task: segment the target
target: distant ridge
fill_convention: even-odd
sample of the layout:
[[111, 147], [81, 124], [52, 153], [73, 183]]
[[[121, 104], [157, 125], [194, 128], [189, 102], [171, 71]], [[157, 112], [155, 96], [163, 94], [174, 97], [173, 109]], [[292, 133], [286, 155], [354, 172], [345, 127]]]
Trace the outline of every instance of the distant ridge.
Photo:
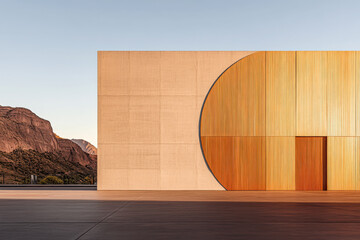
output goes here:
[[80, 183], [87, 176], [96, 176], [97, 156], [83, 151], [81, 147], [73, 141], [59, 137], [53, 131], [50, 122], [39, 117], [28, 109], [15, 107], [0, 106], [0, 172], [4, 173], [8, 183], [17, 183], [23, 178], [28, 178], [32, 173], [42, 177], [55, 174], [61, 176], [72, 177], [74, 182]]
[[93, 155], [97, 155], [97, 148], [87, 141], [82, 139], [71, 139], [71, 141], [72, 141], [80, 146], [83, 151], [89, 154]]

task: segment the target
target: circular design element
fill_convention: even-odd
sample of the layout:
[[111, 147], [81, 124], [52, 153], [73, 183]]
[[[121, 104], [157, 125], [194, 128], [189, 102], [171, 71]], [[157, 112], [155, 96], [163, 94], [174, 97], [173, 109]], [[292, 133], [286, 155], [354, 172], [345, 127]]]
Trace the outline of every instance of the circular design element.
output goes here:
[[224, 188], [228, 190], [265, 190], [265, 75], [265, 52], [256, 52], [238, 61], [231, 66], [216, 80], [205, 99], [201, 113], [200, 120], [200, 138], [201, 146], [204, 156], [209, 168], [215, 177]]

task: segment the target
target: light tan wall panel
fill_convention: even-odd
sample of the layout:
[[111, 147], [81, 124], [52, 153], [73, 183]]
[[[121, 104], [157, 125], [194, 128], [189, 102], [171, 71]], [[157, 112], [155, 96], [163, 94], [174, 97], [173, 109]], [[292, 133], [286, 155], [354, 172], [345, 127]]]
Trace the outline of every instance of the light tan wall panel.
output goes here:
[[129, 107], [129, 133], [130, 131], [129, 142], [132, 143], [160, 143], [160, 96], [130, 96]]
[[129, 189], [136, 190], [156, 190], [160, 189], [160, 170], [158, 169], [130, 169], [128, 175]]
[[168, 169], [177, 169], [181, 168], [186, 169], [196, 169], [197, 167], [196, 161], [193, 160], [197, 158], [196, 157], [197, 144], [162, 144], [161, 146], [161, 150], [160, 154], [161, 158], [161, 169], [167, 170]]
[[197, 52], [185, 52], [181, 51], [175, 52], [165, 52], [161, 52], [161, 95], [196, 95], [196, 91], [197, 63]]
[[[129, 190], [129, 170], [127, 169], [98, 169], [98, 176], [97, 189], [100, 190]], [[103, 162], [104, 160], [99, 159]]]
[[217, 78], [229, 67], [237, 61], [255, 52], [253, 51], [225, 51], [227, 52], [221, 51], [198, 51], [197, 54], [197, 95], [204, 98], [210, 89], [210, 88]]
[[129, 147], [128, 154], [128, 158], [129, 164], [128, 162], [129, 169], [160, 169], [160, 144], [130, 144]]
[[295, 136], [295, 110], [296, 108], [295, 104], [296, 100], [295, 85], [295, 52], [279, 52], [266, 52], [266, 136]]
[[130, 66], [129, 89], [129, 95], [160, 95], [160, 68], [161, 64], [160, 59], [161, 54], [157, 51], [152, 52], [152, 51], [147, 52], [135, 51], [130, 51]]
[[265, 52], [258, 52], [244, 58], [235, 64], [222, 75], [215, 84], [208, 97], [204, 105], [203, 116], [201, 122], [201, 136], [265, 136]]
[[161, 124], [160, 123], [161, 131], [161, 143], [198, 143], [198, 120], [199, 116], [197, 113], [196, 96], [161, 96], [161, 114], [160, 118]]
[[106, 161], [99, 161], [98, 168], [101, 169], [128, 169], [129, 167], [129, 145], [127, 144], [107, 144], [99, 143], [98, 146], [98, 158], [101, 159], [106, 159]]
[[[99, 88], [98, 93], [98, 140], [99, 148], [98, 189], [102, 190], [121, 189], [205, 189], [210, 190], [223, 189], [213, 177], [202, 157], [198, 136], [198, 124], [202, 102], [211, 85], [224, 70], [236, 61], [252, 52], [112, 52], [99, 52], [98, 75]], [[261, 91], [265, 93], [265, 80], [258, 81], [255, 72], [251, 71], [251, 67], [243, 67], [244, 71], [242, 77], [254, 79], [246, 83], [250, 86], [260, 87]], [[255, 64], [259, 65], [256, 55], [254, 59], [247, 60], [249, 66]], [[261, 114], [255, 113], [256, 117], [265, 115], [265, 104], [261, 104]], [[266, 62], [262, 58], [260, 65], [263, 76]], [[178, 156], [175, 160], [165, 155], [174, 154]], [[161, 152], [161, 147], [170, 146], [172, 147]], [[251, 101], [256, 110], [256, 101]], [[180, 144], [179, 150], [173, 147]], [[266, 134], [264, 125], [262, 135]], [[173, 163], [176, 168], [171, 167]]]
[[328, 90], [327, 94], [328, 108], [328, 136], [355, 136], [355, 63], [355, 52], [328, 51], [328, 63], [327, 67], [328, 75]]
[[179, 168], [181, 169], [169, 169], [166, 171], [161, 171], [161, 190], [199, 190], [198, 186], [197, 185], [197, 173], [196, 169], [185, 169]]
[[356, 190], [356, 175], [355, 142], [355, 137], [328, 137], [327, 154], [327, 169], [328, 167], [327, 176], [328, 190]]
[[296, 114], [296, 136], [327, 136], [327, 75], [327, 52], [318, 52], [308, 51], [304, 52], [300, 51], [296, 52], [297, 80], [297, 94], [296, 107], [297, 105]]
[[101, 95], [127, 95], [129, 92], [129, 85], [130, 63], [129, 59], [130, 57], [130, 52], [126, 51], [122, 52], [110, 51], [106, 51], [102, 52], [98, 52], [98, 93]]
[[295, 137], [266, 137], [266, 190], [295, 190]]
[[161, 189], [197, 189], [197, 171], [196, 152], [198, 149], [196, 144], [161, 144]]
[[129, 96], [98, 96], [98, 144], [105, 143], [128, 143], [130, 131], [129, 130], [129, 104], [130, 100]]

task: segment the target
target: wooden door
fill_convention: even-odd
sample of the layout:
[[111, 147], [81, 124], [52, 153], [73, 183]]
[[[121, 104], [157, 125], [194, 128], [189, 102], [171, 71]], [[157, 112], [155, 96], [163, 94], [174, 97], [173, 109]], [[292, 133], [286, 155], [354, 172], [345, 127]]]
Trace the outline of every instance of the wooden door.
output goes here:
[[295, 142], [295, 161], [296, 167], [295, 178], [296, 190], [326, 190], [327, 186], [327, 137], [296, 137]]

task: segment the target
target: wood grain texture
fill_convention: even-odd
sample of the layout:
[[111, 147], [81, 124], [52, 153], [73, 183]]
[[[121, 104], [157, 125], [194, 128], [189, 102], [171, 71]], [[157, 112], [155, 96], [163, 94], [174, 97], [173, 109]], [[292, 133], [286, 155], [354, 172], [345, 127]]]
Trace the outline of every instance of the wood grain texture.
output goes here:
[[295, 190], [295, 137], [266, 137], [266, 190]]
[[204, 154], [210, 168], [217, 179], [227, 190], [265, 190], [266, 181], [265, 176], [265, 137], [235, 137], [206, 136], [201, 137]]
[[355, 55], [355, 65], [356, 63], [355, 70], [355, 80], [356, 90], [355, 94], [356, 100], [355, 106], [356, 105], [355, 109], [356, 117], [355, 115], [356, 121], [356, 131], [355, 135], [358, 136], [360, 136], [360, 95], [360, 52], [356, 50]]
[[221, 75], [211, 90], [204, 105], [201, 122], [201, 136], [265, 136], [265, 52], [257, 52], [242, 59], [236, 63]]
[[328, 136], [355, 136], [355, 59], [355, 52], [345, 51], [329, 51], [328, 54], [327, 68], [328, 78], [327, 102], [328, 106]]
[[[360, 52], [256, 52], [248, 56], [251, 52], [165, 52], [99, 52], [98, 94], [99, 178], [99, 189], [136, 189], [162, 188], [167, 189], [203, 189], [207, 186], [214, 190], [214, 179], [203, 173], [208, 170], [204, 161], [199, 161], [200, 149], [195, 147], [196, 152], [188, 151], [188, 159], [175, 161], [178, 167], [173, 169], [160, 167], [172, 164], [172, 158], [166, 157], [160, 158], [160, 145], [190, 145], [194, 147], [198, 142], [198, 137], [199, 101], [207, 92], [207, 88], [224, 69], [241, 57], [248, 55], [230, 67], [218, 80], [209, 94], [204, 106], [201, 121], [201, 137], [220, 137], [219, 153], [213, 153], [217, 148], [209, 148], [205, 154], [221, 154], [216, 158], [231, 162], [232, 170], [214, 163], [229, 189], [264, 189], [267, 181], [267, 189], [286, 188], [286, 183], [291, 174], [285, 176], [283, 169], [290, 168], [284, 156], [291, 155], [291, 148], [281, 148], [286, 142], [267, 140], [248, 140], [253, 137], [259, 139], [265, 136], [320, 136], [349, 137], [360, 136], [360, 111], [356, 110], [360, 105]], [[341, 140], [333, 140], [332, 147], [328, 149], [332, 157], [329, 173], [329, 180], [333, 189], [360, 189], [358, 169], [359, 169], [360, 153], [358, 140]], [[135, 175], [142, 172], [147, 176], [142, 180]], [[202, 171], [203, 177], [200, 184], [198, 168]], [[149, 187], [144, 179], [154, 179]], [[120, 154], [124, 158], [119, 162], [115, 157]], [[168, 156], [177, 151], [168, 151]], [[265, 141], [269, 147], [265, 152]], [[248, 159], [260, 159], [253, 162]], [[115, 174], [124, 174], [122, 178]], [[233, 183], [232, 176], [237, 176]]]
[[296, 102], [295, 81], [295, 51], [287, 52], [280, 51], [274, 52], [266, 52], [266, 136], [295, 136], [295, 111], [296, 107], [295, 102]]
[[360, 190], [360, 157], [360, 137], [355, 137], [355, 170], [355, 188], [356, 190]]
[[253, 51], [198, 51], [197, 54], [197, 72], [196, 76], [197, 80], [197, 95], [203, 97], [204, 100], [207, 93], [208, 93], [212, 85], [217, 78], [230, 66], [239, 60], [255, 52]]
[[355, 144], [356, 140], [355, 137], [328, 137], [328, 190], [356, 190], [356, 153]]
[[296, 179], [296, 190], [325, 190], [326, 188], [326, 148], [327, 142], [326, 137], [295, 137], [295, 163], [296, 169], [295, 173]]
[[327, 136], [327, 70], [327, 52], [300, 51], [296, 53], [296, 69], [297, 80], [296, 121], [296, 136]]

